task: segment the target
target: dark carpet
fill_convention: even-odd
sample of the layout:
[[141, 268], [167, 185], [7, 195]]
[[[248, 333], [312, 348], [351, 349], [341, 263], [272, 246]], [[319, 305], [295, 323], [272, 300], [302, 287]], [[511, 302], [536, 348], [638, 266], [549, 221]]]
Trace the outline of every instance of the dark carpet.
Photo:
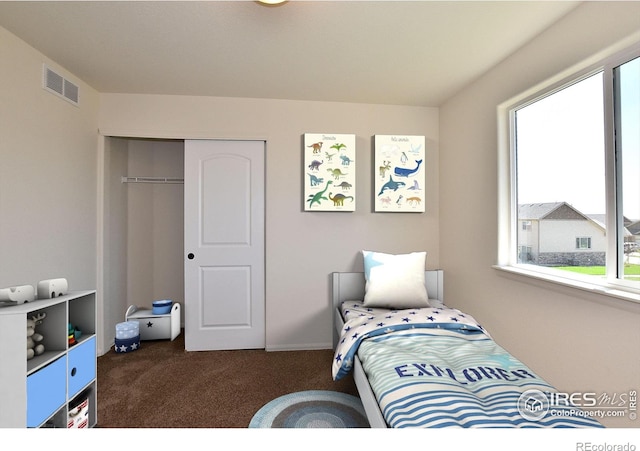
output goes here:
[[97, 379], [97, 426], [101, 428], [247, 428], [255, 414], [267, 403], [283, 395], [309, 390], [331, 390], [358, 396], [352, 376], [333, 382], [331, 375], [332, 350], [288, 351], [241, 350], [188, 352], [184, 350], [184, 335], [183, 331], [176, 340], [142, 341], [140, 349], [130, 353], [116, 353], [113, 349], [98, 358]]

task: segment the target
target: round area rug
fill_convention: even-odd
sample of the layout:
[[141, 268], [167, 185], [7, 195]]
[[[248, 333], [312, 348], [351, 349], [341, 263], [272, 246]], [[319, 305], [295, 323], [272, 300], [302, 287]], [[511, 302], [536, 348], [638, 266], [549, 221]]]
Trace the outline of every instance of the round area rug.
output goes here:
[[311, 390], [284, 395], [271, 401], [262, 407], [254, 416], [249, 424], [249, 428], [368, 428], [369, 426], [363, 406], [359, 398], [345, 393], [321, 390]]

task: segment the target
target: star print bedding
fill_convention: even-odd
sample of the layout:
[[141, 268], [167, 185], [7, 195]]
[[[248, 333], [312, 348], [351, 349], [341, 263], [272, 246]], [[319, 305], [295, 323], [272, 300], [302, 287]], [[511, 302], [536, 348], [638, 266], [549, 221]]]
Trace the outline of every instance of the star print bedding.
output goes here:
[[363, 302], [351, 301], [342, 304], [341, 309], [345, 322], [336, 350], [332, 368], [333, 377], [336, 381], [350, 372], [357, 353], [387, 424], [393, 428], [430, 427], [602, 427], [598, 423], [573, 406], [549, 406], [546, 400], [556, 390], [498, 345], [474, 318], [458, 310], [444, 306], [394, 310], [364, 307]]

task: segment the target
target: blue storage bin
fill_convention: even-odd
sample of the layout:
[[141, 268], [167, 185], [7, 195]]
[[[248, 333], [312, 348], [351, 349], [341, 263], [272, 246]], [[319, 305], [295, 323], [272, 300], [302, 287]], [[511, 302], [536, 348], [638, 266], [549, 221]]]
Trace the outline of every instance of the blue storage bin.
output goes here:
[[116, 353], [123, 353], [132, 352], [140, 348], [140, 334], [132, 338], [121, 339], [115, 338], [115, 344], [114, 349]]
[[152, 306], [152, 314], [157, 315], [168, 314], [170, 313], [173, 302], [172, 300], [159, 300], [157, 301], [153, 301]]
[[139, 323], [136, 321], [127, 321], [120, 323], [116, 324], [116, 339], [128, 339], [136, 337], [140, 334], [139, 329]]
[[96, 378], [97, 371], [96, 350], [96, 337], [94, 336], [69, 350], [68, 355], [67, 384], [67, 389], [69, 398], [73, 397], [89, 384], [92, 380]]
[[26, 411], [27, 421], [27, 427], [38, 427], [61, 407], [65, 404], [67, 383], [66, 377], [67, 365], [67, 357], [63, 356], [41, 369], [33, 373], [27, 377], [27, 407]]

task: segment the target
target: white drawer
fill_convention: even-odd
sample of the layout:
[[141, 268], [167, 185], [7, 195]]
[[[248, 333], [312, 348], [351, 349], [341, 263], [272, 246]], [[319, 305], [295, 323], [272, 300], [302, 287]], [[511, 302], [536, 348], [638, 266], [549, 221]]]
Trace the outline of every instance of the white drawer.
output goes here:
[[126, 314], [125, 321], [137, 321], [139, 324], [140, 340], [149, 340], [168, 339], [173, 340], [180, 334], [180, 303], [173, 303], [170, 313], [162, 315], [154, 315], [150, 309], [139, 309], [135, 306], [130, 306]]

